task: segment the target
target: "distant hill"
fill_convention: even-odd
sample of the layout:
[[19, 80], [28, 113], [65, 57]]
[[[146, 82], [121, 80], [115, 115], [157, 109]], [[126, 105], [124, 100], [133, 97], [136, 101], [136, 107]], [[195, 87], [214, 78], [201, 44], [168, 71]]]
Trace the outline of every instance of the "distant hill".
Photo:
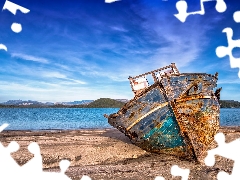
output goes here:
[[[75, 101], [71, 104], [72, 103], [67, 104], [61, 103], [63, 104], [45, 103], [43, 103], [35, 101], [27, 100], [29, 101], [13, 100], [3, 103], [0, 103], [0, 108], [13, 108], [17, 107], [22, 108], [119, 108], [123, 107], [126, 102], [128, 102], [128, 100], [124, 99], [115, 99], [105, 98], [101, 98], [94, 101], [91, 100]], [[232, 100], [220, 100], [220, 107], [223, 108], [240, 108], [240, 102]]]
[[37, 101], [27, 100], [28, 101], [19, 100], [9, 100], [9, 101], [1, 103], [3, 105], [28, 105], [26, 106], [32, 105], [36, 105], [41, 106], [39, 105], [43, 105], [45, 104]]
[[59, 102], [55, 103], [55, 105], [57, 104], [60, 105], [58, 104], [63, 105], [70, 105], [68, 106], [77, 105], [85, 105], [90, 103], [94, 101], [95, 100], [83, 100], [79, 101], [67, 102]]
[[46, 103], [36, 102], [38, 101], [33, 101], [27, 100], [29, 101], [15, 100], [11, 100], [4, 103], [0, 103], [0, 108], [120, 108], [129, 100], [123, 99], [118, 99], [116, 100], [108, 98], [101, 98], [94, 101], [92, 100], [86, 100], [70, 102], [56, 103], [55, 104], [50, 102]]
[[40, 106], [44, 107], [48, 106], [52, 106], [57, 105], [55, 106], [64, 105], [77, 105], [88, 104], [94, 101], [92, 100], [85, 100], [69, 102], [56, 102], [58, 103], [48, 102], [44, 103], [36, 101], [29, 100], [25, 101], [21, 100], [9, 100], [6, 102], [0, 103], [2, 105], [6, 105], [23, 106]]
[[[123, 107], [123, 105], [127, 102], [124, 102], [108, 98], [101, 98], [97, 100], [96, 100], [85, 106], [83, 107], [87, 107], [91, 108], [95, 107], [102, 108], [119, 108]], [[240, 102], [232, 100], [220, 100], [220, 107], [223, 108], [240, 108]]]
[[123, 102], [108, 98], [101, 98], [99, 99], [98, 99], [92, 102], [87, 105], [86, 106], [86, 107], [93, 108], [121, 108], [125, 103]]
[[240, 102], [232, 100], [220, 100], [220, 104], [221, 108], [240, 108]]

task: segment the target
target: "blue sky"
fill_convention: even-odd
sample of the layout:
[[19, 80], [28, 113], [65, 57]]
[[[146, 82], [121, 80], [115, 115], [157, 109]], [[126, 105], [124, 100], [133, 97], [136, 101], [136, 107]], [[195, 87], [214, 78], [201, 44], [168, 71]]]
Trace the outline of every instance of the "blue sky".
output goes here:
[[[131, 99], [133, 96], [127, 76], [133, 76], [165, 66], [175, 62], [180, 72], [200, 72], [214, 74], [218, 71], [219, 75], [218, 87], [223, 87], [221, 99], [232, 99], [240, 101], [240, 80], [238, 76], [238, 68], [230, 68], [229, 57], [218, 58], [215, 53], [215, 49], [219, 46], [227, 46], [226, 34], [221, 31], [226, 27], [230, 27], [234, 30], [233, 39], [240, 39], [240, 23], [235, 23], [233, 19], [233, 13], [240, 9], [240, 3], [236, 0], [225, 0], [228, 9], [222, 14], [215, 10], [216, 1], [204, 3], [205, 15], [194, 15], [188, 16], [185, 23], [181, 22], [173, 15], [177, 13], [176, 0], [124, 0], [108, 4], [101, 0], [12, 0], [12, 2], [29, 9], [30, 13], [24, 14], [19, 11], [14, 15], [7, 10], [3, 10], [0, 15], [0, 43], [7, 45], [8, 51], [0, 50], [0, 102], [15, 99], [59, 102], [89, 99], [97, 99], [102, 97]], [[188, 0], [188, 12], [200, 10], [200, 0]], [[10, 27], [13, 22], [21, 23], [23, 30], [19, 33], [14, 33]], [[239, 48], [235, 48], [232, 53], [236, 58], [240, 56]], [[0, 6], [3, 7], [5, 1], [1, 1]]]

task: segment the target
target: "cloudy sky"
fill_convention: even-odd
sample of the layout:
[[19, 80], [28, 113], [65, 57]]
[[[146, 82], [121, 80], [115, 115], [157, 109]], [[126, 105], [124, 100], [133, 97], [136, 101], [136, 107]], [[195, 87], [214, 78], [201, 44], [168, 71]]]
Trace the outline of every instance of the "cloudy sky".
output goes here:
[[[133, 76], [165, 66], [175, 62], [180, 72], [200, 72], [214, 74], [218, 71], [219, 75], [218, 87], [223, 87], [221, 99], [232, 99], [240, 101], [240, 80], [238, 76], [239, 68], [231, 68], [228, 56], [221, 58], [216, 57], [215, 49], [219, 46], [227, 46], [226, 34], [221, 31], [226, 27], [231, 27], [233, 31], [233, 39], [240, 39], [240, 24], [233, 21], [233, 13], [240, 9], [240, 3], [236, 0], [225, 0], [228, 9], [222, 14], [215, 10], [216, 1], [204, 3], [205, 15], [189, 15], [183, 24], [173, 15], [178, 13], [176, 6], [177, 0], [123, 0], [109, 4], [101, 0], [11, 0], [15, 3], [29, 9], [30, 13], [24, 14], [19, 11], [14, 15], [6, 9], [0, 12], [0, 44], [7, 45], [8, 51], [0, 50], [0, 102], [16, 99], [27, 100], [36, 100], [44, 102], [50, 101], [54, 102], [90, 99], [94, 100], [102, 97], [131, 99], [133, 96], [127, 76]], [[200, 10], [200, 0], [188, 0], [188, 13]], [[23, 30], [19, 33], [15, 33], [10, 29], [13, 22], [20, 23]], [[240, 58], [239, 48], [233, 48], [233, 57]], [[0, 8], [5, 4], [1, 1]]]

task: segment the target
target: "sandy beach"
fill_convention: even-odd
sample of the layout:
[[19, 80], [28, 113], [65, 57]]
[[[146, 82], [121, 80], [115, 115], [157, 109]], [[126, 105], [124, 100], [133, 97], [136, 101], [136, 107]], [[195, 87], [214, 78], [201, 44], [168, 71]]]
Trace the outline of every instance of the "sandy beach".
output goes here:
[[[115, 129], [92, 129], [90, 130], [75, 130], [63, 131], [59, 130], [53, 131], [5, 131], [1, 132], [0, 141], [5, 147], [12, 141], [16, 141], [20, 146], [20, 150], [12, 154], [13, 158], [21, 165], [26, 163], [34, 156], [28, 151], [27, 147], [30, 142], [37, 142], [40, 147], [43, 160], [43, 167], [45, 171], [59, 171], [59, 162], [63, 159], [70, 160], [71, 164], [66, 173], [70, 178], [78, 180], [81, 179], [82, 175], [89, 175], [93, 180], [108, 179], [124, 179], [135, 180], [139, 179], [148, 180], [153, 180], [157, 176], [162, 176], [166, 179], [172, 179], [177, 180], [182, 178], [172, 176], [170, 172], [171, 166], [175, 164], [182, 168], [187, 168], [191, 169], [189, 179], [216, 179], [216, 176], [219, 171], [231, 172], [233, 165], [233, 161], [216, 155], [216, 164], [212, 167], [205, 166], [169, 155], [149, 153], [132, 144], [126, 136]], [[226, 135], [226, 143], [240, 137], [240, 127], [229, 127], [227, 128], [221, 128], [220, 131]], [[217, 146], [215, 142], [213, 142], [211, 147], [213, 148]]]

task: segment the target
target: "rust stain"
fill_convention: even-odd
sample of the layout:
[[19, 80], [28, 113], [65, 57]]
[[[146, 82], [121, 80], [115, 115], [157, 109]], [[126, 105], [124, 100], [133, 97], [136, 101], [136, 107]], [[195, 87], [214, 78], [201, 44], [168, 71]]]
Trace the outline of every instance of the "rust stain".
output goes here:
[[[171, 65], [133, 77], [129, 77], [130, 85], [135, 97], [123, 106], [117, 113], [106, 116], [110, 124], [114, 127], [118, 129], [131, 139], [130, 140], [138, 146], [150, 152], [166, 153], [175, 155], [189, 159], [193, 159], [202, 162], [205, 154], [210, 144], [214, 139], [214, 135], [218, 132], [219, 126], [219, 119], [220, 107], [219, 102], [221, 87], [214, 92], [217, 85], [218, 73], [214, 75], [203, 73], [180, 73], [173, 62]], [[151, 86], [146, 78], [147, 75], [152, 76], [154, 82]]]

